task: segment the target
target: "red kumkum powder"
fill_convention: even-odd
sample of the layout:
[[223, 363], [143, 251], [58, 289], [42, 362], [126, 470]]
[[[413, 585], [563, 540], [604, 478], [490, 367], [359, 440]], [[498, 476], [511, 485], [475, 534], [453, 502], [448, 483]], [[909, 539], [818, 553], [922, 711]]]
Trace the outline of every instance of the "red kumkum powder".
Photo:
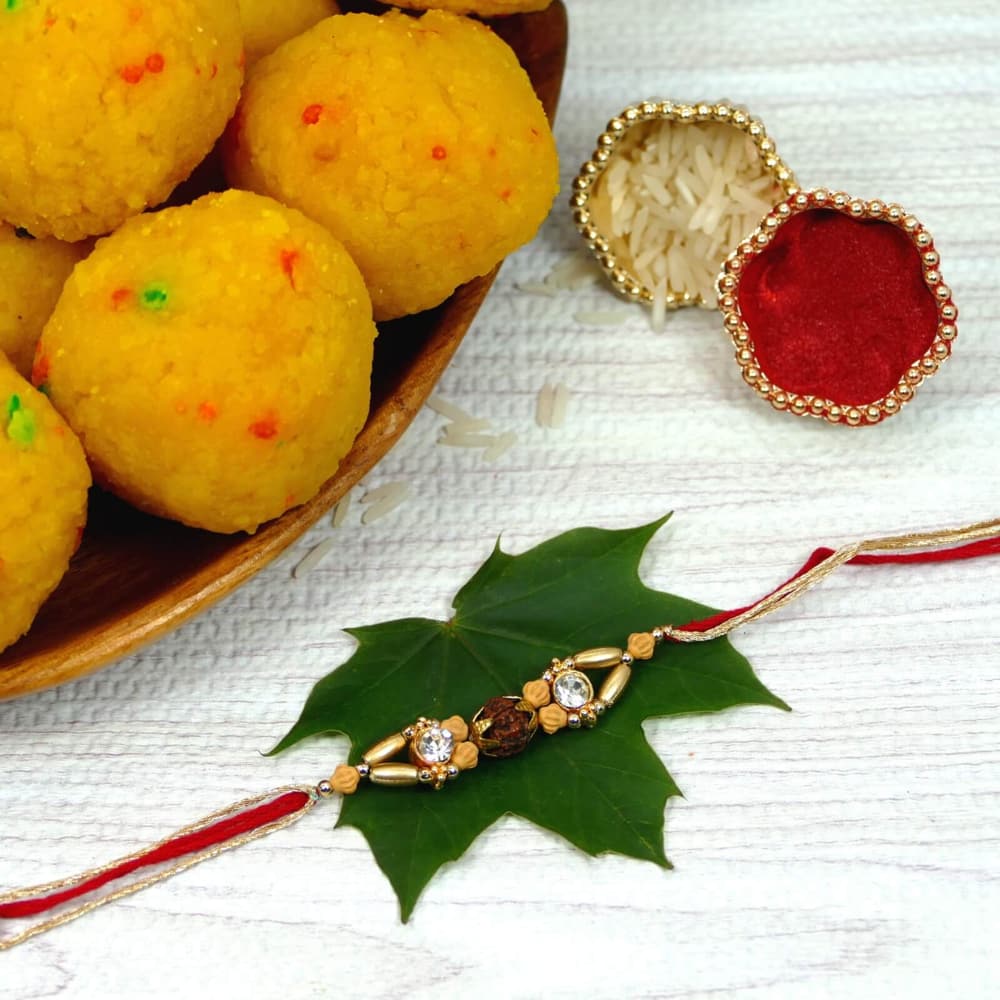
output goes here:
[[769, 245], [747, 263], [738, 290], [740, 310], [749, 330], [761, 369], [772, 383], [793, 394], [818, 396], [842, 405], [864, 405], [882, 398], [895, 387], [906, 371], [931, 346], [937, 332], [937, 303], [924, 281], [920, 252], [905, 233], [892, 223], [876, 220], [856, 220], [829, 209], [811, 209], [795, 215], [778, 230]]

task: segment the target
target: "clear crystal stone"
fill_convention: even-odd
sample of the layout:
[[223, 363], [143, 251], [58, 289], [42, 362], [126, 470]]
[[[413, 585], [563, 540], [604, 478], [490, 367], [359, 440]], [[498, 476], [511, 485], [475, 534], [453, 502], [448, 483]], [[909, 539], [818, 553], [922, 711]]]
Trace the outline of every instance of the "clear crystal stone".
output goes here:
[[450, 731], [437, 726], [433, 726], [422, 731], [417, 737], [415, 745], [415, 750], [420, 759], [428, 763], [445, 763], [451, 759], [454, 747], [454, 737]]
[[593, 688], [589, 679], [583, 674], [577, 671], [569, 671], [557, 677], [553, 684], [553, 694], [556, 702], [565, 709], [579, 709], [593, 698]]

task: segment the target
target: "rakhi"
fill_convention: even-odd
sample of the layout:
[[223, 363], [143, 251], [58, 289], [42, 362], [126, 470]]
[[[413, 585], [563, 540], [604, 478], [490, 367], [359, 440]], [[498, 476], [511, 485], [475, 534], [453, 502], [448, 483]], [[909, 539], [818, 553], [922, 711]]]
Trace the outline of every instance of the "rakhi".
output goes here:
[[[552, 660], [541, 676], [526, 682], [519, 693], [494, 696], [467, 719], [457, 715], [443, 720], [423, 717], [371, 745], [356, 764], [339, 764], [330, 777], [315, 785], [287, 786], [238, 802], [181, 829], [151, 847], [73, 877], [0, 895], [0, 922], [39, 918], [37, 922], [0, 940], [1, 951], [225, 852], [291, 825], [321, 800], [357, 792], [362, 782], [398, 788], [423, 785], [438, 791], [486, 758], [508, 759], [527, 749], [539, 728], [551, 737], [565, 729], [590, 729], [623, 698], [638, 667], [672, 644], [710, 642], [784, 607], [842, 566], [947, 562], [1000, 554], [1000, 519], [956, 529], [871, 539], [834, 549], [818, 548], [794, 575], [760, 600], [746, 606], [684, 623], [663, 623], [629, 635], [625, 645], [592, 648]], [[608, 672], [597, 687], [589, 672]], [[139, 878], [113, 887], [134, 874]]]

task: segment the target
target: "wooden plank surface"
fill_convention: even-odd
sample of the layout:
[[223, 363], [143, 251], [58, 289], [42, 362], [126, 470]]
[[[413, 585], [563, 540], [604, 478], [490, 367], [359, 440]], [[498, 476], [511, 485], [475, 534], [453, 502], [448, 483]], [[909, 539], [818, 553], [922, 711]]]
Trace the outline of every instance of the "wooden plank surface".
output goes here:
[[[614, 328], [582, 324], [578, 312], [623, 308], [600, 288], [549, 298], [518, 292], [575, 249], [576, 237], [561, 205], [534, 244], [511, 260], [438, 390], [446, 398], [520, 436], [516, 447], [492, 465], [477, 451], [436, 446], [440, 418], [426, 410], [365, 484], [407, 481], [411, 498], [387, 518], [362, 527], [355, 503], [329, 558], [304, 579], [292, 580], [293, 565], [332, 531], [327, 521], [227, 601], [129, 661], [67, 687], [0, 706], [0, 886], [61, 876], [128, 851], [234, 799], [284, 782], [316, 780], [343, 756], [343, 741], [315, 741], [274, 760], [258, 757], [289, 725], [313, 682], [351, 651], [340, 627], [411, 615], [446, 616], [451, 595], [488, 553], [498, 532], [514, 552], [576, 524], [628, 525], [676, 510], [642, 565], [648, 583], [724, 607], [744, 603], [784, 578], [815, 544], [982, 519], [1000, 514], [1000, 353], [997, 348], [1000, 208], [1000, 20], [992, 3], [699, 3], [571, 3], [572, 48], [558, 131], [566, 186], [607, 119], [628, 102], [651, 95], [741, 100], [762, 117], [802, 181], [899, 201], [931, 227], [962, 313], [955, 356], [905, 414], [874, 430], [853, 432], [777, 415], [747, 392], [713, 314], [677, 314], [657, 337], [639, 311]], [[1000, 660], [997, 655], [1000, 560], [925, 568], [847, 569], [795, 607], [737, 636], [737, 644], [794, 713], [754, 709], [649, 724], [648, 735], [688, 797], [667, 807], [669, 872], [623, 858], [586, 859], [520, 820], [503, 820], [430, 887], [408, 926], [398, 925], [392, 893], [355, 831], [332, 831], [336, 808], [5, 955], [0, 963], [0, 997], [374, 997], [466, 995], [712, 998], [999, 996], [994, 929], [1000, 924]], [[574, 390], [563, 429], [534, 426], [535, 395], [548, 378]]]

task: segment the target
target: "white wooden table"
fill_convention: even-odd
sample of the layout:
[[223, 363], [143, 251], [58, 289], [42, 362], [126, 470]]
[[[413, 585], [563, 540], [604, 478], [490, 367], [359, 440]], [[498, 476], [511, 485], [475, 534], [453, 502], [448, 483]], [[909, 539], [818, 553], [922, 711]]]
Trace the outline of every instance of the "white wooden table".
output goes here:
[[[89, 679], [0, 708], [0, 886], [28, 884], [110, 860], [236, 798], [286, 782], [317, 780], [344, 754], [344, 740], [314, 740], [275, 760], [258, 756], [290, 725], [312, 684], [352, 650], [340, 627], [412, 615], [447, 616], [451, 595], [487, 555], [498, 532], [515, 552], [574, 525], [627, 526], [676, 510], [642, 566], [647, 582], [726, 608], [746, 602], [782, 580], [815, 545], [898, 530], [944, 526], [1000, 515], [1000, 192], [1000, 16], [988, 0], [957, 3], [627, 2], [571, 1], [572, 49], [558, 129], [565, 187], [610, 114], [646, 95], [742, 100], [761, 116], [803, 181], [900, 201], [932, 228], [962, 312], [956, 355], [907, 412], [876, 430], [853, 432], [775, 414], [745, 389], [715, 315], [677, 314], [658, 337], [638, 310], [617, 327], [584, 326], [576, 313], [620, 306], [601, 287], [551, 299], [518, 292], [517, 282], [536, 281], [577, 245], [562, 199], [537, 241], [510, 261], [438, 391], [521, 440], [492, 466], [477, 452], [436, 446], [440, 418], [425, 410], [366, 485], [406, 480], [411, 499], [386, 519], [361, 527], [356, 504], [331, 557], [305, 579], [292, 580], [291, 567], [331, 530], [327, 522], [228, 601], [154, 646]], [[847, 569], [796, 606], [736, 637], [737, 644], [794, 714], [756, 708], [648, 724], [648, 736], [686, 793], [666, 810], [672, 873], [617, 856], [591, 860], [520, 820], [503, 820], [430, 886], [409, 925], [399, 925], [393, 895], [355, 830], [332, 831], [337, 807], [0, 957], [2, 998], [412, 996], [777, 997], [987, 997], [1000, 995], [996, 939], [1000, 918], [1000, 659], [997, 654], [1000, 559], [935, 567]], [[535, 395], [547, 378], [575, 391], [564, 428], [544, 431], [534, 425]]]

